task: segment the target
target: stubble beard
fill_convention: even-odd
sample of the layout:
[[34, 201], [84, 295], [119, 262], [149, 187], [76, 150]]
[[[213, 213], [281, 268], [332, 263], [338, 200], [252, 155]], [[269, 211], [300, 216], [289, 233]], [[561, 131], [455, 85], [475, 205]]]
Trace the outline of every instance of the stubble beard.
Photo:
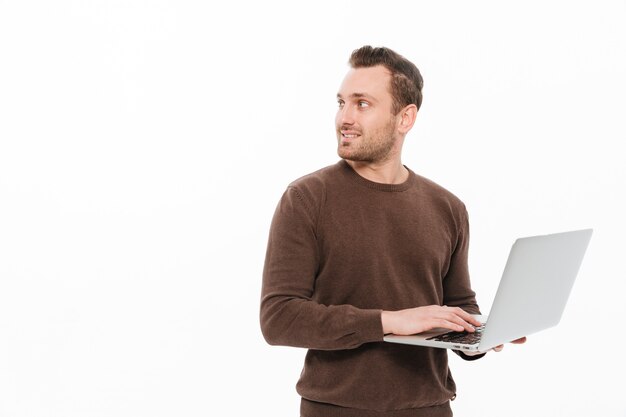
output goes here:
[[396, 137], [394, 136], [395, 126], [395, 122], [391, 122], [370, 134], [361, 131], [361, 135], [355, 140], [342, 144], [341, 126], [337, 129], [338, 145], [337, 153], [341, 158], [352, 161], [374, 163], [383, 162], [389, 159], [393, 148], [396, 142]]

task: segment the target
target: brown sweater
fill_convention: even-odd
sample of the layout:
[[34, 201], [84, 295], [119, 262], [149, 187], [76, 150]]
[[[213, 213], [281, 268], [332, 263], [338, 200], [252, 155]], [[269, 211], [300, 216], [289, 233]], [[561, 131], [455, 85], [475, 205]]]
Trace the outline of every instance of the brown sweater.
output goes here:
[[381, 312], [436, 304], [461, 307], [468, 312], [478, 314], [479, 310], [470, 284], [467, 261], [469, 236], [467, 212], [462, 202], [447, 190], [409, 170], [409, 179], [400, 185], [374, 183], [359, 175], [344, 160], [301, 178], [289, 185], [278, 205], [271, 226], [263, 276], [260, 318], [263, 335], [269, 344], [309, 348], [297, 389], [302, 398], [302, 417], [335, 416], [451, 416], [449, 402], [455, 395], [456, 387], [449, 370], [446, 350], [388, 343], [383, 342]]

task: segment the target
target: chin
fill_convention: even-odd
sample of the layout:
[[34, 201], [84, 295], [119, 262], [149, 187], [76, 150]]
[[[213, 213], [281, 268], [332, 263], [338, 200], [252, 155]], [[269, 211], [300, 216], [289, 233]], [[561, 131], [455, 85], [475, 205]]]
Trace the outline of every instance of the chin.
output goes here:
[[369, 159], [361, 157], [357, 155], [352, 155], [348, 153], [344, 152], [338, 152], [338, 156], [343, 159], [348, 161], [357, 162], [372, 162]]
[[361, 152], [359, 152], [359, 148], [354, 146], [351, 143], [347, 146], [343, 146], [339, 144], [337, 151], [338, 156], [345, 160], [357, 162], [370, 162], [370, 158], [369, 158]]
[[340, 147], [339, 149], [338, 147], [337, 153], [340, 158], [348, 160], [353, 160], [350, 152]]

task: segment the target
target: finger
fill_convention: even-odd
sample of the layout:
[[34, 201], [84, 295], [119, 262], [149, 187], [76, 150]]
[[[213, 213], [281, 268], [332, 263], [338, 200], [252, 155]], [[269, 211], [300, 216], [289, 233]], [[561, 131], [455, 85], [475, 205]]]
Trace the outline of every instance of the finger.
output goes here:
[[521, 338], [517, 339], [511, 342], [511, 343], [516, 344], [522, 344], [526, 342], [527, 340], [526, 336]]
[[479, 321], [471, 314], [458, 307], [453, 307], [451, 308], [454, 312], [454, 313], [461, 317], [462, 319], [471, 324], [474, 326], [480, 326], [483, 324]]
[[475, 330], [474, 326], [473, 326], [467, 322], [462, 318], [452, 312], [445, 314], [445, 319], [456, 324], [463, 327], [461, 331], [464, 330], [468, 332], [474, 332]]
[[[451, 311], [457, 318], [457, 322], [465, 327], [467, 331], [473, 332], [475, 329], [475, 327], [479, 327], [483, 324], [475, 318], [475, 317], [459, 308], [455, 308]], [[468, 329], [467, 325], [472, 326]]]
[[436, 325], [432, 327], [439, 327], [455, 331], [461, 332], [465, 330], [465, 329], [462, 325], [455, 323], [455, 322], [444, 319], [435, 319]]
[[495, 347], [492, 349], [496, 352], [498, 352], [502, 351], [504, 346], [502, 345], [500, 345]]

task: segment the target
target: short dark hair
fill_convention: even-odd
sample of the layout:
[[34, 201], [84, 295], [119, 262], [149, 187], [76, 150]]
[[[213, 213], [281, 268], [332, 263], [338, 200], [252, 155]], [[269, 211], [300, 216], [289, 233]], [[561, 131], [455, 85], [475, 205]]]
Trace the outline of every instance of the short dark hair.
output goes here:
[[353, 51], [350, 57], [349, 62], [352, 68], [375, 67], [373, 66], [382, 65], [390, 71], [392, 77], [390, 85], [391, 94], [393, 98], [392, 113], [397, 114], [406, 106], [414, 103], [419, 111], [422, 101], [422, 96], [423, 80], [419, 70], [414, 64], [401, 55], [390, 49], [385, 47], [374, 47], [367, 45]]

